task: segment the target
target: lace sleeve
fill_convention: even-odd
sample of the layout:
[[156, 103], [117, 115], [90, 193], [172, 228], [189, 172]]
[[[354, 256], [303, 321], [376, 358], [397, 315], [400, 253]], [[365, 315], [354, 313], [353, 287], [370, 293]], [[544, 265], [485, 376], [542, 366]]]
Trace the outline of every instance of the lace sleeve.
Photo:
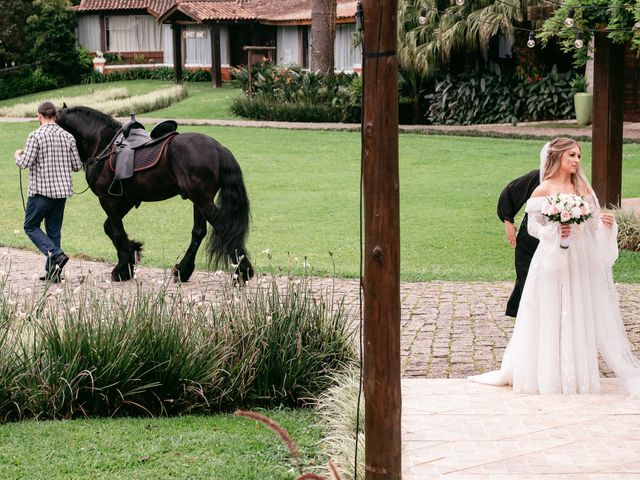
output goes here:
[[527, 204], [526, 210], [528, 214], [528, 220], [527, 229], [529, 234], [543, 242], [559, 242], [559, 229], [557, 224], [549, 221], [546, 217], [542, 215], [541, 210], [542, 203], [545, 199], [538, 197], [529, 200]]
[[605, 267], [611, 267], [617, 259], [619, 254], [618, 250], [617, 239], [618, 227], [614, 220], [614, 225], [610, 228], [603, 224], [601, 217], [602, 212], [595, 194], [593, 192], [587, 198], [593, 212], [593, 220], [585, 223], [594, 231], [596, 242], [597, 250]]

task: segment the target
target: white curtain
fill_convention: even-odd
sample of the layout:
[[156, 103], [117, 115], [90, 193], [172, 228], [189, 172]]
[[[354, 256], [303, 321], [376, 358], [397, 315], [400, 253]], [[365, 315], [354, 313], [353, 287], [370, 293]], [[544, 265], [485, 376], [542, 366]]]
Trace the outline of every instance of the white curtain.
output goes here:
[[[209, 25], [197, 26], [195, 25], [186, 27], [181, 31], [187, 32], [186, 45], [186, 54], [185, 65], [211, 66], [211, 33]], [[169, 65], [173, 65], [173, 32], [170, 25], [164, 24], [162, 28], [164, 63]], [[221, 66], [229, 66], [229, 37], [227, 25], [220, 25], [220, 42]], [[200, 38], [196, 32], [200, 32]]]
[[131, 52], [160, 51], [163, 45], [162, 38], [162, 28], [152, 16], [148, 15], [142, 15], [138, 16], [108, 16], [109, 45], [107, 46], [109, 51], [124, 52]]
[[353, 36], [355, 33], [355, 24], [338, 24], [336, 27], [336, 34], [334, 47], [335, 63], [335, 71], [353, 70], [356, 67], [360, 67], [361, 63], [361, 47], [353, 48]]
[[169, 65], [173, 65], [173, 32], [170, 25], [166, 24], [162, 24], [162, 40], [163, 60], [165, 64]]
[[93, 52], [101, 50], [101, 45], [100, 38], [101, 40], [100, 20], [99, 15], [78, 15], [77, 39], [79, 45]]
[[277, 65], [299, 65], [299, 39], [298, 26], [292, 27], [277, 27]]

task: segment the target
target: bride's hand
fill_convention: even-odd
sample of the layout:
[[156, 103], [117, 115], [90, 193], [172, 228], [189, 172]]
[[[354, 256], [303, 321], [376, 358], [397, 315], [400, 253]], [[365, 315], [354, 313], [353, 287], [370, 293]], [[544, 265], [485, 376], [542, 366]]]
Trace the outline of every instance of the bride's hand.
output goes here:
[[611, 228], [615, 222], [613, 214], [606, 213], [602, 213], [600, 217], [602, 222], [606, 227]]
[[568, 238], [570, 236], [571, 230], [571, 225], [569, 224], [561, 224], [560, 229], [560, 235], [562, 239]]

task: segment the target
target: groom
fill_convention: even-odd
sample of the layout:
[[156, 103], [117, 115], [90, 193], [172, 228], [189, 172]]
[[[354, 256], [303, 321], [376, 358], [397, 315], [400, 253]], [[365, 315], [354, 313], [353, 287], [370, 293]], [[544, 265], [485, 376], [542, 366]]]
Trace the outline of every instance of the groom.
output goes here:
[[514, 218], [525, 204], [535, 189], [540, 183], [540, 170], [533, 170], [528, 173], [511, 181], [500, 194], [497, 207], [497, 215], [504, 224], [507, 240], [515, 250], [515, 259], [516, 279], [513, 291], [508, 301], [505, 315], [516, 318], [520, 299], [528, 272], [530, 263], [539, 241], [527, 233], [527, 216], [526, 212], [518, 230], [515, 227]]

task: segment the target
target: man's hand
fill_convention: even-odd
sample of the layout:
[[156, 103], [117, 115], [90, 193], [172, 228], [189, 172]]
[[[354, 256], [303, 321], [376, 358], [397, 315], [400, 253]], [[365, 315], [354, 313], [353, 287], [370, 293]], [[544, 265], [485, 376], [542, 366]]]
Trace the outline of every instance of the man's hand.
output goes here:
[[15, 160], [18, 160], [24, 153], [25, 152], [21, 149], [17, 149], [19, 150], [16, 150], [14, 156]]
[[505, 220], [504, 223], [507, 240], [512, 247], [516, 247], [516, 234], [517, 230], [515, 225], [511, 222]]

